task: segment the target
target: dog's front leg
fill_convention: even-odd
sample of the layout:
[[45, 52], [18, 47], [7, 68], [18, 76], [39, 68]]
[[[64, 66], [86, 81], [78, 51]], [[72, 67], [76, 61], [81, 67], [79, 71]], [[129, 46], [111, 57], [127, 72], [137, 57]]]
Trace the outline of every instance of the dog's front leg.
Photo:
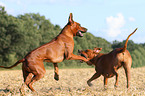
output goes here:
[[65, 59], [70, 60], [82, 60], [88, 64], [88, 65], [92, 65], [92, 63], [87, 59], [81, 56], [72, 54], [69, 54], [67, 58]]
[[91, 81], [92, 81], [97, 78], [101, 76], [101, 74], [99, 73], [95, 73], [87, 82], [88, 85], [91, 86], [92, 86]]
[[58, 81], [59, 79], [58, 68], [58, 64], [57, 63], [53, 63], [54, 67], [54, 71], [55, 75], [54, 73], [54, 79]]
[[107, 89], [108, 78], [106, 77], [104, 77], [104, 89]]
[[119, 75], [117, 71], [117, 67], [115, 65], [113, 71], [115, 72], [113, 72], [116, 76], [116, 81], [114, 87], [117, 88], [118, 86], [119, 79]]
[[116, 81], [114, 86], [115, 86], [116, 89], [118, 87], [119, 75], [116, 71], [116, 75], [115, 73], [116, 77]]

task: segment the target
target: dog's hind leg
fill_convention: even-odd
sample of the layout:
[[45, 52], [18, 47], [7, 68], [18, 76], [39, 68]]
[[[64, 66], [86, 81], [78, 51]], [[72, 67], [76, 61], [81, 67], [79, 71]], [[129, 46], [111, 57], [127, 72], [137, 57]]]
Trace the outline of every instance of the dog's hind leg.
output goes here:
[[54, 73], [55, 71], [54, 79], [58, 81], [59, 79], [58, 68], [58, 64], [57, 63], [53, 63], [54, 67]]
[[25, 94], [24, 87], [25, 89], [25, 83], [28, 87], [28, 85], [31, 81], [33, 74], [32, 73], [28, 73], [24, 68], [23, 70], [23, 74], [24, 82], [21, 87], [20, 90], [20, 92], [21, 96], [24, 96]]
[[88, 85], [91, 86], [92, 86], [91, 81], [92, 81], [97, 78], [101, 76], [101, 74], [99, 73], [95, 73], [87, 82]]
[[130, 86], [130, 73], [131, 67], [129, 66], [123, 65], [126, 75], [127, 83], [127, 87], [129, 90]]
[[29, 86], [30, 83], [33, 76], [33, 74], [31, 73], [29, 73], [26, 78], [25, 80], [24, 78], [24, 83], [31, 89]]
[[[35, 63], [30, 61], [29, 60], [28, 67], [26, 65], [23, 69], [24, 71], [23, 72], [24, 78], [24, 82], [28, 87], [31, 91], [35, 92], [34, 88], [32, 86], [33, 83], [37, 81], [43, 77], [46, 71], [45, 69], [42, 61], [35, 61]], [[27, 70], [25, 70], [26, 68]], [[26, 71], [28, 70], [28, 72]], [[38, 63], [40, 64], [37, 64]]]
[[30, 89], [31, 91], [35, 92], [34, 88], [32, 86], [33, 83], [41, 79], [44, 75], [45, 74], [36, 74], [38, 75], [34, 75], [33, 78], [32, 78], [30, 83], [28, 84], [27, 82], [27, 85]]
[[[26, 85], [30, 88], [31, 91], [35, 92], [35, 91], [32, 86], [33, 83], [39, 80], [44, 76], [45, 72], [46, 72], [44, 68], [40, 67], [37, 66], [36, 70], [32, 71], [32, 72], [34, 75], [32, 78], [30, 83]], [[42, 65], [41, 63], [40, 65]], [[44, 66], [43, 65], [43, 67], [44, 67]]]

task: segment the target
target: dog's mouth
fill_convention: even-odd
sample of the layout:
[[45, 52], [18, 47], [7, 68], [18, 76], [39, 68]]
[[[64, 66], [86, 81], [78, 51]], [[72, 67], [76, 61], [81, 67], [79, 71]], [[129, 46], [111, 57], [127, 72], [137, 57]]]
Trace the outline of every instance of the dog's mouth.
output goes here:
[[87, 55], [86, 57], [83, 53], [82, 54], [80, 50], [78, 50], [78, 54], [81, 56], [86, 58], [87, 60]]
[[83, 37], [82, 31], [78, 31], [76, 34], [77, 36], [82, 37]]
[[78, 35], [76, 36], [83, 37], [83, 34], [81, 34], [87, 32], [87, 29], [85, 28], [80, 29], [82, 30], [77, 30], [79, 31], [75, 34]]
[[[86, 59], [88, 58], [84, 55], [85, 54], [80, 53], [79, 52], [80, 56], [87, 58]], [[83, 60], [80, 60], [81, 63], [83, 63]]]
[[87, 57], [83, 54], [82, 53], [80, 54], [83, 58], [84, 56], [87, 60]]

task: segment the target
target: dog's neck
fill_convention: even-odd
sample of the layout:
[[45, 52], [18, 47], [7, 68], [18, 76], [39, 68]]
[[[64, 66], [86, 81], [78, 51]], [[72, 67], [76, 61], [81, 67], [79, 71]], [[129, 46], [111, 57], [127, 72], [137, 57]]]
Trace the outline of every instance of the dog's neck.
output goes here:
[[100, 53], [99, 53], [95, 55], [94, 56], [92, 59], [91, 57], [89, 61], [93, 63], [91, 64], [94, 64], [95, 65], [98, 60], [98, 58], [102, 55], [104, 54]]
[[74, 36], [73, 31], [72, 33], [71, 26], [70, 25], [66, 25], [62, 30], [60, 34], [62, 35], [69, 36], [67, 37], [73, 38]]
[[90, 62], [92, 62], [93, 66], [95, 64], [94, 59], [95, 59], [97, 55], [93, 54], [92, 55], [92, 56], [89, 55], [88, 57]]

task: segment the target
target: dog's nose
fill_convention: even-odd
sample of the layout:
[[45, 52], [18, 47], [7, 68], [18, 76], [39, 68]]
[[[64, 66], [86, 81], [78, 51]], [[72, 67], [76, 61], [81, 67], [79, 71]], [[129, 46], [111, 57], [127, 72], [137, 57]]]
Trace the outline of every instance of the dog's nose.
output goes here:
[[88, 29], [86, 27], [85, 29], [86, 33]]
[[99, 49], [102, 50], [102, 48]]

